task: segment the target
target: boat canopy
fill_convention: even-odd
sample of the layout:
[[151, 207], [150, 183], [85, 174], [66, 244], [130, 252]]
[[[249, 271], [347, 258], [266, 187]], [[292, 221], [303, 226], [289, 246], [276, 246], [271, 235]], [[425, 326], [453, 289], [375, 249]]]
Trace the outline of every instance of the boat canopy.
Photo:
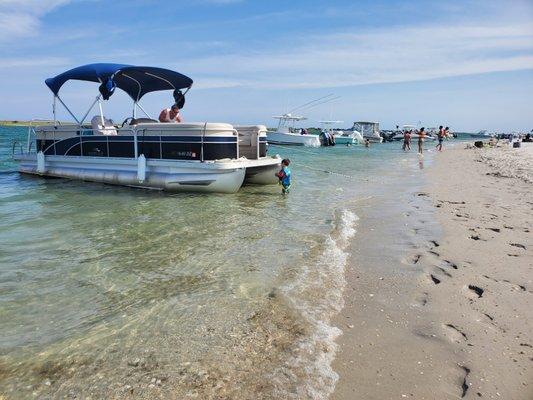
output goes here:
[[287, 114], [285, 114], [277, 116], [273, 116], [272, 118], [277, 119], [291, 121], [298, 121], [305, 120], [308, 118], [301, 116], [293, 115], [289, 113]]
[[139, 101], [145, 94], [156, 91], [167, 90], [176, 90], [190, 88], [193, 82], [191, 78], [174, 71], [156, 67], [136, 66], [121, 64], [98, 63], [80, 66], [48, 79], [44, 82], [57, 97], [59, 91], [63, 84], [70, 80], [76, 80], [96, 82], [101, 83], [100, 91], [104, 95], [104, 99], [108, 99], [112, 94], [116, 86], [126, 92], [135, 102]]

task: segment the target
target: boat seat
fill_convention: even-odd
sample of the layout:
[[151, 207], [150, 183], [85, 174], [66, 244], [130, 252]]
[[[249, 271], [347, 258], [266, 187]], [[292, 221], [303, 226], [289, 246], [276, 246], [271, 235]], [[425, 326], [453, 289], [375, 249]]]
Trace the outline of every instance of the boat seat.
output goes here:
[[95, 115], [91, 120], [91, 124], [94, 134], [107, 135], [117, 135], [117, 129], [113, 124], [112, 120], [107, 119], [104, 117], [102, 122], [102, 117], [99, 115]]

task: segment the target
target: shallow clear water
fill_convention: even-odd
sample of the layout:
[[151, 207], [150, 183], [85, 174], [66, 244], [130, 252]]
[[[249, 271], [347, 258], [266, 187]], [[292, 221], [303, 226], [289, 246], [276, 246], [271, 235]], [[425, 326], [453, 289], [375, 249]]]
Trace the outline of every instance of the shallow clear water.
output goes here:
[[91, 395], [97, 398], [130, 396], [142, 398], [198, 396], [202, 398], [233, 398], [312, 397], [319, 398], [330, 392], [337, 377], [329, 367], [338, 330], [328, 325], [331, 317], [342, 305], [343, 269], [349, 255], [346, 248], [357, 227], [357, 216], [364, 212], [373, 197], [390, 196], [406, 185], [417, 184], [417, 171], [424, 163], [413, 154], [403, 154], [398, 143], [377, 145], [310, 149], [272, 146], [268, 152], [292, 159], [293, 185], [289, 196], [281, 196], [279, 186], [245, 187], [233, 195], [170, 194], [57, 179], [45, 179], [19, 175], [11, 158], [11, 140], [25, 138], [25, 128], [0, 128], [0, 386], [9, 397], [26, 398], [32, 393], [43, 397]]

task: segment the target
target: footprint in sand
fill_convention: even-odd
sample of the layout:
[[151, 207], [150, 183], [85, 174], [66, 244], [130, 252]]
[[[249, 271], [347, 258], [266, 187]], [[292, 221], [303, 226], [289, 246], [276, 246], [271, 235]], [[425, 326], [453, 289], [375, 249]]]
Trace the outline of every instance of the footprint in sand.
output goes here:
[[461, 370], [462, 369], [464, 376], [464, 377], [461, 383], [461, 389], [462, 393], [461, 394], [461, 398], [463, 398], [465, 397], [470, 386], [467, 380], [471, 370], [465, 366], [460, 366]]
[[415, 304], [419, 306], [426, 306], [429, 300], [429, 296], [427, 292], [424, 292], [420, 294], [415, 298]]
[[445, 269], [441, 267], [435, 266], [437, 267], [434, 267], [435, 269], [445, 276], [450, 278], [453, 276]]
[[481, 238], [479, 234], [474, 234], [470, 236], [470, 239], [477, 241], [479, 240], [483, 241], [487, 241], [486, 240]]
[[452, 268], [456, 270], [458, 269], [458, 265], [448, 260], [443, 260], [442, 265], [443, 263], [443, 266], [448, 268]]
[[405, 259], [403, 259], [403, 263], [409, 264], [412, 265], [416, 265], [420, 260], [422, 256], [421, 254], [415, 254], [411, 256], [410, 256]]
[[450, 324], [443, 324], [443, 327], [445, 331], [445, 335], [450, 341], [458, 343], [462, 343], [468, 341], [467, 335], [460, 329], [458, 327], [453, 324], [448, 323]]
[[510, 245], [511, 246], [520, 248], [526, 250], [526, 246], [522, 244], [518, 243], [509, 243]]
[[478, 286], [470, 284], [471, 285], [465, 286], [466, 293], [469, 298], [474, 299], [480, 298], [482, 297], [485, 290]]

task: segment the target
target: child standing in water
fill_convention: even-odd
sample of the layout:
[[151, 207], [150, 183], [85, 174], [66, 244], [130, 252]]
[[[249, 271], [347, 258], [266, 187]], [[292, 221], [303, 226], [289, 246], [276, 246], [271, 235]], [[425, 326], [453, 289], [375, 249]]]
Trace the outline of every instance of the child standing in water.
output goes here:
[[277, 174], [276, 172], [276, 178], [277, 176], [279, 180], [279, 184], [282, 185], [282, 194], [288, 194], [290, 189], [291, 181], [291, 172], [289, 168], [290, 163], [290, 159], [283, 159], [281, 163], [282, 168], [281, 169]]

